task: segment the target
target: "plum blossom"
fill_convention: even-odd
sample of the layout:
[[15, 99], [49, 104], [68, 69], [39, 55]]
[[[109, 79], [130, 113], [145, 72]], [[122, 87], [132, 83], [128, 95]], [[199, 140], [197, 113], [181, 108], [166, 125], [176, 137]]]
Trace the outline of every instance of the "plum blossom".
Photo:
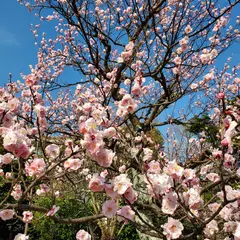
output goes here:
[[10, 154], [11, 153], [7, 153], [2, 156], [2, 161], [0, 161], [4, 164], [11, 164], [14, 158], [14, 155]]
[[114, 127], [110, 127], [106, 129], [105, 129], [103, 133], [104, 136], [108, 138], [114, 137], [116, 134], [116, 129]]
[[30, 238], [28, 236], [24, 234], [19, 233], [15, 236], [14, 240], [27, 240]]
[[129, 205], [128, 205], [126, 206], [125, 206], [118, 210], [117, 213], [119, 215], [118, 220], [120, 221], [124, 220], [126, 223], [126, 220], [130, 220], [132, 221], [134, 219], [135, 213]]
[[46, 107], [42, 106], [44, 105], [38, 104], [36, 105], [35, 105], [34, 109], [36, 113], [39, 118], [44, 118], [46, 115], [47, 111]]
[[143, 159], [144, 163], [146, 161], [150, 161], [152, 159], [153, 155], [153, 150], [152, 150], [148, 148], [143, 148], [143, 155], [144, 153]]
[[107, 200], [109, 201], [105, 201], [102, 207], [102, 211], [104, 215], [108, 218], [112, 218], [114, 215], [115, 217], [115, 215], [117, 211], [117, 206], [115, 201], [113, 200]]
[[137, 199], [138, 194], [136, 193], [138, 192], [134, 191], [132, 187], [129, 187], [125, 192], [123, 196], [124, 196], [124, 197], [129, 203], [133, 204]]
[[12, 99], [8, 101], [8, 109], [11, 111], [9, 112], [15, 113], [19, 110], [20, 102], [17, 98], [12, 98]]
[[148, 163], [148, 171], [147, 169], [148, 173], [156, 173], [156, 174], [161, 172], [160, 163], [158, 161], [152, 160], [152, 161]]
[[91, 235], [87, 232], [84, 230], [79, 230], [76, 235], [76, 240], [91, 240]]
[[135, 101], [131, 96], [130, 94], [126, 94], [126, 96], [125, 94], [120, 102], [118, 102], [118, 109], [116, 114], [121, 117], [125, 117], [128, 114], [133, 112], [137, 107], [137, 105]]
[[101, 148], [97, 150], [91, 155], [93, 158], [100, 166], [105, 167], [109, 167], [112, 163], [113, 158], [115, 155], [115, 153], [111, 150], [103, 148]]
[[20, 157], [26, 159], [28, 158], [31, 152], [30, 145], [31, 145], [30, 141], [26, 135], [25, 136], [26, 132], [24, 129], [18, 129], [18, 131], [9, 130], [5, 129], [7, 130], [3, 132], [3, 145], [5, 149], [13, 153], [15, 156]]
[[188, 26], [185, 28], [185, 33], [188, 34], [192, 32], [192, 29], [190, 25], [186, 25]]
[[82, 161], [80, 159], [76, 158], [77, 159], [73, 158], [71, 158], [67, 160], [64, 162], [64, 168], [71, 171], [75, 171], [79, 169], [81, 167], [82, 163]]
[[132, 186], [132, 184], [126, 174], [120, 174], [120, 175], [114, 178], [112, 182], [114, 186], [113, 190], [117, 192], [117, 193], [121, 195], [125, 193], [126, 192], [128, 188]]
[[202, 205], [203, 201], [201, 198], [199, 190], [195, 188], [190, 188], [187, 192], [183, 194], [185, 202], [192, 210], [196, 210]]
[[170, 191], [170, 190], [173, 186], [173, 179], [167, 175], [165, 174], [149, 174], [147, 178], [145, 178], [145, 181], [147, 184], [149, 194], [150, 194], [154, 197], [156, 197]]
[[45, 184], [40, 184], [40, 189], [37, 189], [36, 194], [39, 195], [40, 195], [50, 192], [51, 188], [50, 190], [50, 187]]
[[182, 177], [184, 170], [184, 168], [178, 165], [176, 161], [172, 161], [170, 162], [169, 162], [167, 167], [164, 168], [164, 172], [170, 176], [172, 176], [172, 178], [176, 179], [180, 179]]
[[124, 51], [120, 54], [120, 56], [117, 60], [119, 63], [127, 61], [130, 59], [133, 53], [134, 46], [134, 42], [132, 41], [130, 41], [125, 47]]
[[177, 194], [174, 192], [170, 192], [168, 193], [163, 197], [162, 204], [162, 209], [163, 213], [170, 214], [170, 215], [174, 214], [174, 212], [177, 208], [178, 207], [178, 203], [177, 199], [178, 201]]
[[9, 209], [5, 209], [5, 210], [0, 211], [0, 218], [5, 221], [8, 220], [12, 219], [15, 213], [13, 210]]
[[42, 173], [43, 173], [46, 167], [46, 164], [44, 160], [45, 159], [39, 158], [35, 159], [34, 159], [30, 161], [26, 162], [25, 167], [26, 175], [31, 176], [38, 176]]
[[51, 144], [49, 145], [45, 148], [45, 150], [47, 155], [52, 159], [54, 159], [59, 156], [60, 152], [60, 151], [59, 147], [55, 144]]
[[25, 79], [25, 81], [26, 85], [30, 87], [31, 86], [37, 83], [37, 82], [36, 78], [34, 74], [29, 74]]
[[119, 171], [120, 173], [124, 173], [126, 171], [126, 167], [127, 166], [123, 165], [119, 167]]
[[90, 180], [89, 185], [90, 190], [92, 190], [94, 192], [100, 192], [104, 189], [105, 185], [105, 179], [97, 174], [94, 174]]
[[105, 191], [107, 195], [108, 196], [112, 198], [113, 199], [115, 199], [119, 197], [120, 195], [115, 191], [114, 190], [114, 186], [111, 182], [111, 184], [105, 184]]
[[23, 221], [26, 223], [30, 223], [33, 218], [33, 213], [29, 211], [24, 211], [23, 214]]
[[233, 234], [234, 236], [234, 240], [240, 240], [240, 221], [239, 223], [238, 221], [237, 226]]
[[15, 186], [14, 184], [13, 191], [11, 193], [11, 197], [12, 195], [15, 200], [19, 200], [21, 198], [22, 194], [21, 185], [20, 184], [16, 184]]
[[196, 171], [193, 169], [184, 169], [184, 173], [183, 173], [185, 178], [187, 179], [185, 180], [189, 180], [189, 181], [195, 178], [196, 176]]
[[213, 220], [207, 224], [204, 230], [204, 234], [209, 237], [210, 237], [219, 231], [218, 225], [216, 221], [217, 220]]
[[60, 208], [59, 206], [53, 205], [53, 206], [50, 210], [50, 211], [46, 213], [46, 216], [54, 216], [56, 213]]
[[174, 219], [170, 217], [168, 218], [168, 222], [161, 226], [162, 227], [164, 231], [163, 232], [164, 236], [165, 234], [168, 240], [174, 239], [178, 239], [182, 233], [182, 232], [184, 228], [182, 224], [179, 220]]
[[213, 182], [217, 182], [220, 181], [220, 176], [216, 173], [210, 173], [206, 175], [206, 178], [211, 181]]

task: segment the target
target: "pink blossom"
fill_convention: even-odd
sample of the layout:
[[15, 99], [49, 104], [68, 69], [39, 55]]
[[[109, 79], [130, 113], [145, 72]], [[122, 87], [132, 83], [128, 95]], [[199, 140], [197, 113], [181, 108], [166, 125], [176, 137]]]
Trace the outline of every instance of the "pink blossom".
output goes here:
[[[23, 157], [21, 158], [27, 159], [28, 158], [30, 154], [30, 150], [29, 146], [30, 144], [30, 140], [23, 134], [21, 133], [26, 130], [22, 129], [19, 129], [18, 132], [12, 130], [4, 131], [3, 136], [4, 137], [3, 141], [3, 145], [5, 149], [11, 152], [18, 157]], [[22, 130], [22, 132], [21, 131]]]
[[76, 240], [91, 240], [91, 235], [87, 232], [84, 230], [79, 230], [76, 235]]
[[102, 207], [102, 211], [105, 217], [106, 216], [108, 218], [112, 218], [114, 215], [115, 217], [115, 215], [117, 211], [117, 206], [115, 201], [113, 200], [107, 200], [109, 201], [105, 201]]
[[113, 199], [115, 199], [119, 197], [120, 196], [117, 192], [112, 189], [114, 189], [114, 185], [112, 183], [110, 184], [106, 184], [105, 187], [105, 191], [107, 195], [108, 196], [112, 198]]
[[81, 166], [82, 165], [82, 161], [79, 159], [71, 158], [67, 160], [64, 162], [64, 168], [69, 170], [74, 171], [78, 170]]
[[11, 112], [15, 113], [19, 110], [20, 102], [17, 98], [14, 98], [8, 101], [8, 107]]
[[[121, 221], [125, 219], [133, 221], [135, 214], [135, 213], [129, 205], [128, 205], [126, 206], [125, 206], [118, 210], [117, 213], [120, 217], [120, 218], [117, 218]], [[122, 216], [124, 218], [121, 218]]]
[[240, 221], [239, 223], [238, 221], [237, 226], [233, 234], [234, 236], [234, 240], [240, 240]]
[[149, 174], [147, 178], [145, 180], [147, 184], [149, 194], [150, 194], [154, 197], [158, 196], [170, 191], [170, 190], [173, 186], [173, 179], [167, 175], [165, 174]]
[[200, 192], [198, 189], [194, 188], [190, 188], [188, 191], [189, 198], [188, 199], [188, 203], [190, 208], [194, 210], [199, 209], [203, 202], [203, 200], [201, 199]]
[[93, 159], [101, 166], [104, 167], [109, 167], [112, 163], [113, 158], [115, 155], [115, 153], [111, 150], [103, 148], [99, 148], [101, 149], [95, 150], [97, 151], [92, 154]]
[[19, 233], [15, 236], [14, 240], [27, 240], [30, 238], [28, 236], [24, 234]]
[[184, 168], [182, 168], [182, 167], [178, 165], [176, 161], [172, 161], [170, 162], [169, 162], [167, 167], [164, 168], [164, 172], [170, 176], [173, 176], [171, 177], [175, 179], [179, 179], [181, 178], [183, 174]]
[[47, 155], [52, 159], [54, 159], [59, 156], [60, 152], [60, 151], [59, 147], [55, 144], [51, 144], [49, 145], [45, 148], [45, 150]]
[[217, 98], [219, 99], [223, 99], [224, 98], [224, 94], [225, 93], [222, 92], [218, 93]]
[[165, 234], [168, 240], [174, 239], [178, 239], [181, 235], [184, 228], [182, 224], [179, 220], [174, 219], [170, 217], [168, 218], [168, 222], [161, 226], [162, 227], [164, 231], [163, 232], [164, 236]]
[[31, 86], [35, 84], [36, 84], [37, 81], [36, 80], [35, 76], [32, 74], [30, 74], [26, 77], [25, 82], [27, 86]]
[[124, 197], [129, 203], [133, 204], [137, 199], [138, 194], [136, 193], [138, 192], [134, 191], [132, 187], [129, 187], [125, 192], [123, 196], [124, 196]]
[[220, 176], [218, 174], [214, 173], [210, 173], [206, 175], [206, 178], [213, 182], [218, 182], [220, 180]]
[[129, 178], [128, 178], [126, 174], [120, 174], [120, 175], [114, 178], [112, 182], [114, 186], [114, 191], [121, 195], [125, 193], [129, 187], [133, 186], [132, 185]]
[[0, 219], [1, 217], [3, 221], [4, 219], [4, 221], [12, 219], [15, 213], [13, 210], [9, 209], [5, 209], [5, 210], [0, 211]]
[[232, 208], [228, 205], [226, 206], [220, 211], [219, 216], [226, 221], [230, 220], [231, 219], [232, 211], [233, 213], [233, 208]]
[[123, 165], [119, 167], [119, 171], [120, 173], [124, 173], [126, 171], [126, 167], [127, 166]]
[[88, 133], [84, 134], [84, 138], [81, 142], [82, 147], [87, 149], [89, 152], [93, 154], [100, 148], [104, 145], [103, 139], [101, 134], [97, 132], [93, 132], [90, 134]]
[[40, 189], [37, 189], [36, 194], [39, 195], [40, 195], [50, 192], [51, 188], [50, 190], [50, 187], [45, 184], [40, 184]]
[[184, 173], [183, 173], [185, 177], [187, 180], [191, 180], [196, 177], [196, 171], [193, 169], [184, 169]]
[[207, 224], [204, 230], [204, 234], [209, 237], [213, 236], [215, 234], [219, 231], [218, 225], [216, 221], [217, 220], [212, 220], [211, 222]]
[[178, 56], [173, 59], [173, 60], [176, 65], [180, 65], [182, 63], [182, 59]]
[[118, 107], [117, 114], [118, 116], [123, 117], [130, 113], [132, 113], [137, 107], [137, 105], [133, 98], [132, 98], [130, 94], [127, 94], [123, 96], [122, 100], [118, 103]]
[[103, 133], [104, 136], [108, 138], [114, 137], [116, 134], [116, 129], [114, 127], [110, 127], [106, 129], [105, 129]]
[[11, 172], [6, 172], [5, 176], [7, 180], [8, 179], [12, 179], [13, 176]]
[[192, 29], [190, 25], [186, 25], [188, 26], [185, 28], [185, 33], [188, 34], [192, 32]]
[[14, 184], [13, 191], [11, 193], [11, 197], [12, 195], [15, 200], [19, 200], [21, 198], [22, 194], [21, 185], [20, 184], [16, 184], [15, 186]]
[[221, 158], [222, 154], [222, 151], [220, 150], [215, 150], [212, 152], [212, 156], [215, 158]]
[[173, 192], [171, 192], [167, 193], [163, 198], [162, 203], [162, 209], [163, 213], [169, 214], [171, 215], [175, 213], [173, 212], [177, 209], [178, 205], [179, 205], [177, 199], [178, 201], [177, 194]]
[[43, 173], [46, 167], [46, 165], [44, 159], [40, 158], [36, 158], [38, 159], [35, 159], [31, 161], [26, 162], [25, 167], [26, 175], [31, 176], [38, 176], [42, 173]]
[[143, 161], [146, 162], [150, 161], [152, 159], [153, 155], [153, 150], [152, 150], [148, 148], [143, 148]]
[[136, 82], [133, 86], [131, 91], [133, 95], [138, 96], [140, 95], [141, 91], [141, 86], [137, 83]]
[[54, 216], [56, 213], [60, 208], [59, 206], [53, 205], [53, 206], [50, 210], [50, 211], [46, 213], [46, 216]]
[[103, 190], [105, 186], [105, 179], [97, 174], [94, 174], [89, 183], [89, 188], [94, 192], [99, 192]]
[[203, 166], [200, 171], [201, 176], [202, 175], [206, 175], [208, 171], [209, 171], [214, 167], [210, 164]]
[[2, 163], [5, 164], [11, 164], [14, 158], [14, 155], [10, 154], [11, 153], [7, 153], [3, 155], [2, 158]]
[[46, 107], [42, 106], [44, 105], [38, 104], [36, 105], [35, 105], [34, 109], [38, 117], [43, 118], [46, 116], [46, 111], [47, 113]]
[[10, 128], [13, 124], [13, 118], [11, 114], [7, 113], [6, 113], [3, 118], [2, 122], [2, 126], [8, 128]]
[[229, 221], [224, 223], [224, 227], [223, 230], [228, 233], [232, 233], [235, 232], [236, 229], [238, 224], [236, 224], [238, 223], [233, 221]]
[[215, 212], [218, 210], [221, 205], [222, 204], [216, 203], [211, 203], [213, 204], [208, 204], [208, 207], [210, 211], [214, 213]]
[[149, 172], [147, 173], [160, 173], [161, 172], [160, 163], [157, 161], [154, 160], [148, 163], [148, 167], [149, 167], [147, 171]]
[[27, 223], [30, 223], [33, 218], [33, 213], [29, 211], [24, 211], [23, 214], [23, 221]]

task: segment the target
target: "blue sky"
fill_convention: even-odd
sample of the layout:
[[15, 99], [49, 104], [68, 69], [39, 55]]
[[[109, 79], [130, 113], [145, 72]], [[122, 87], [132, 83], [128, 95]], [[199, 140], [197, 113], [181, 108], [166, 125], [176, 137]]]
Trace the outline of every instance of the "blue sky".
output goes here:
[[5, 1], [2, 1], [0, 11], [0, 65], [1, 63], [0, 72], [0, 80], [1, 86], [8, 81], [8, 74], [11, 72], [13, 75], [13, 80], [17, 80], [20, 79], [20, 72], [27, 73], [30, 71], [28, 65], [36, 63], [36, 57], [37, 49], [34, 45], [34, 39], [32, 34], [30, 31], [30, 24], [32, 23], [36, 24], [38, 20], [33, 14], [29, 13], [25, 7], [20, 5], [16, 0], [9, 0]]

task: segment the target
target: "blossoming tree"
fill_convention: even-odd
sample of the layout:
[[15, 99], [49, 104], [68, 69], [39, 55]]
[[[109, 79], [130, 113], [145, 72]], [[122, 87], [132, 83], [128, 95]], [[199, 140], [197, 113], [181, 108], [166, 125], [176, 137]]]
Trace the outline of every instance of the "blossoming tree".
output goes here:
[[[21, 76], [25, 82], [14, 82], [11, 77], [8, 86], [0, 88], [0, 133], [4, 152], [1, 156], [0, 167], [1, 180], [9, 184], [9, 190], [0, 204], [0, 218], [4, 221], [14, 218], [20, 218], [26, 224], [25, 231], [16, 235], [15, 239], [27, 239], [28, 226], [34, 219], [34, 212], [40, 212], [43, 216], [56, 222], [69, 224], [97, 222], [101, 229], [101, 236], [81, 228], [76, 234], [76, 239], [117, 239], [119, 224], [132, 223], [143, 238], [162, 239], [230, 239], [233, 235], [236, 240], [240, 238], [240, 213], [239, 209], [240, 195], [238, 182], [240, 178], [238, 148], [239, 140], [240, 101], [237, 97], [239, 90], [238, 66], [231, 68], [228, 60], [220, 72], [215, 64], [217, 57], [239, 39], [239, 19], [233, 19], [232, 12], [240, 1], [162, 0], [121, 0], [117, 1], [101, 0], [17, 0], [43, 21], [50, 22], [55, 32], [47, 33], [41, 32], [40, 24], [31, 27], [39, 49], [36, 67], [30, 67], [30, 74]], [[214, 146], [206, 141], [206, 134], [203, 130], [200, 138], [189, 139], [185, 145], [184, 153], [180, 151], [182, 146], [175, 140], [173, 130], [165, 141], [169, 151], [161, 145], [150, 132], [161, 126], [179, 124], [187, 125], [194, 114], [207, 114], [217, 129]], [[71, 187], [79, 200], [92, 205], [93, 210], [87, 217], [77, 218], [63, 218], [59, 213], [55, 198], [64, 198], [69, 192]], [[188, 96], [190, 101], [187, 109], [174, 111], [172, 115], [164, 120], [167, 110], [184, 98], [187, 107]], [[52, 199], [52, 208], [48, 209], [35, 204], [37, 199], [43, 196]], [[62, 74], [68, 67], [80, 74], [77, 80], [63, 79]]]

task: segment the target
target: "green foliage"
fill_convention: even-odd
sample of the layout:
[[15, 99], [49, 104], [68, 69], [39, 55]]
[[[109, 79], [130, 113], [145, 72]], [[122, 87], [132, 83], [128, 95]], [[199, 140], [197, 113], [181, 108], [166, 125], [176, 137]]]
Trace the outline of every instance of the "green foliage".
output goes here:
[[[34, 213], [34, 220], [30, 226], [29, 233], [31, 239], [46, 240], [75, 240], [77, 231], [81, 229], [87, 229], [91, 228], [90, 224], [64, 224], [56, 223], [52, 220], [51, 220], [42, 213]], [[62, 199], [58, 198], [54, 204], [60, 207], [60, 208], [56, 215], [62, 218], [79, 218], [91, 215], [91, 209], [87, 204], [85, 205], [77, 200], [76, 199], [66, 198]], [[47, 208], [51, 208], [53, 204], [51, 199], [45, 197], [41, 197], [35, 201], [35, 205], [41, 206]], [[96, 223], [95, 226], [96, 228]]]
[[138, 235], [135, 227], [130, 223], [128, 223], [128, 224], [124, 226], [120, 233], [117, 237], [117, 240], [136, 240], [140, 239]]
[[191, 133], [199, 137], [200, 137], [200, 133], [204, 131], [206, 136], [206, 141], [210, 143], [215, 147], [216, 147], [219, 145], [219, 141], [217, 137], [215, 136], [218, 134], [219, 130], [216, 125], [215, 126], [209, 116], [205, 115], [204, 115], [200, 117], [198, 117], [196, 116], [191, 119], [189, 123], [186, 127], [185, 129], [190, 133]]
[[153, 128], [145, 134], [149, 137], [151, 137], [151, 138], [154, 142], [154, 144], [159, 144], [161, 147], [164, 143], [164, 140], [161, 133], [160, 132], [157, 128]]

